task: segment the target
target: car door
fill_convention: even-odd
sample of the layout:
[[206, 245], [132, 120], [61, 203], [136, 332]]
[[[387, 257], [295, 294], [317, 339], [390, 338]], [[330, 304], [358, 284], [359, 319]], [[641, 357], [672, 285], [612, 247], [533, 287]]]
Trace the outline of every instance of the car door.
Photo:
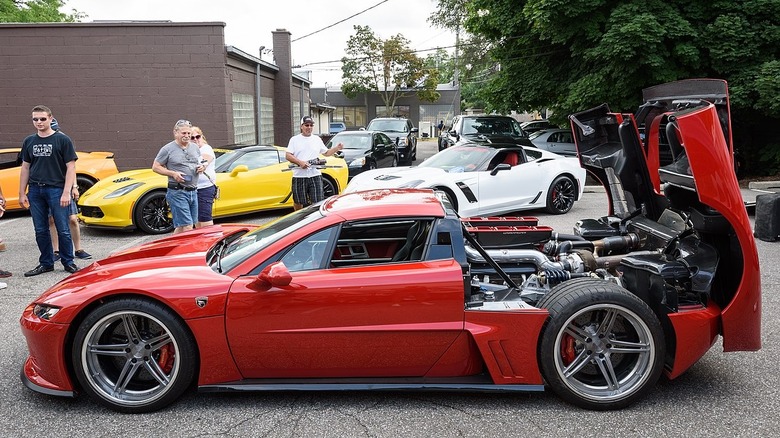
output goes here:
[[387, 135], [380, 133], [375, 133], [373, 140], [373, 146], [377, 160], [377, 167], [391, 167], [396, 153], [396, 149], [394, 144]]
[[563, 155], [576, 155], [576, 150], [571, 133], [566, 131], [557, 131], [550, 134], [548, 138], [549, 151]]
[[510, 212], [529, 205], [537, 205], [541, 208], [545, 206], [546, 200], [540, 196], [541, 191], [547, 188], [542, 186], [549, 180], [542, 165], [533, 160], [526, 162], [522, 162], [522, 157], [517, 164], [510, 167], [510, 169], [498, 171], [495, 175], [491, 175], [490, 169], [505, 161], [504, 156], [507, 152], [501, 151], [491, 163], [488, 170], [479, 172], [479, 214], [497, 214]]
[[276, 149], [248, 151], [240, 155], [225, 168], [217, 169], [217, 184], [220, 188], [220, 197], [214, 202], [214, 213], [215, 217], [268, 208], [292, 207], [291, 192], [292, 172], [289, 171], [288, 162], [280, 158], [280, 154]]
[[[226, 316], [228, 340], [237, 365], [245, 378], [268, 378], [422, 376], [434, 365], [463, 330], [463, 283], [461, 267], [454, 259], [427, 261], [394, 261], [375, 246], [394, 227], [386, 220], [349, 223], [350, 227], [365, 226], [363, 237], [342, 239], [342, 231], [349, 227], [335, 226], [312, 233], [279, 253], [279, 258], [292, 272], [292, 281], [288, 286], [274, 287], [260, 292], [247, 288], [255, 276], [238, 278], [231, 289]], [[331, 264], [337, 258], [343, 262], [346, 253], [357, 257], [369, 248], [378, 257], [361, 264]]]

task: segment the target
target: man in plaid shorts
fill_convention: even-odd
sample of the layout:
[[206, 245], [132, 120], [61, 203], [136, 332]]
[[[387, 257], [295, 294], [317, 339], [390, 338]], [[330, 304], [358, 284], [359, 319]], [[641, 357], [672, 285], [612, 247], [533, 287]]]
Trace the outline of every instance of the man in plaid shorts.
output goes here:
[[316, 159], [322, 154], [327, 157], [343, 149], [342, 142], [328, 150], [319, 136], [312, 135], [314, 124], [313, 120], [310, 116], [306, 116], [301, 119], [301, 133], [291, 138], [287, 146], [286, 159], [299, 167], [293, 169], [292, 190], [294, 207], [295, 211], [323, 200], [324, 194], [321, 172], [309, 162]]

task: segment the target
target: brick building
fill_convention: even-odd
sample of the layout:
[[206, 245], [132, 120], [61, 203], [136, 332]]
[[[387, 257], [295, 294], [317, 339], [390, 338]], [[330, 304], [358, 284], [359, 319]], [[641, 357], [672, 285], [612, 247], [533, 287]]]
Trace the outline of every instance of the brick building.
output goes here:
[[[30, 119], [30, 109], [37, 104], [49, 105], [65, 133], [72, 137], [78, 151], [113, 151], [120, 170], [150, 167], [159, 147], [172, 140], [172, 127], [177, 119], [187, 119], [202, 128], [211, 145], [246, 144], [268, 144], [287, 145], [289, 138], [300, 131], [298, 122], [303, 115], [311, 115], [317, 122], [316, 133], [327, 133], [328, 121], [342, 121], [355, 130], [385, 110], [377, 92], [346, 99], [338, 88], [311, 89], [311, 81], [305, 72], [297, 73], [292, 70], [291, 34], [282, 28], [272, 32], [273, 64], [232, 46], [225, 46], [223, 22], [94, 22], [90, 23], [0, 23], [0, 147], [18, 147], [26, 136], [34, 132]], [[398, 101], [393, 113], [410, 118], [425, 133], [433, 134], [438, 120], [449, 120], [458, 113], [460, 96], [457, 87], [440, 85], [440, 102], [421, 102], [413, 94]]]
[[172, 127], [177, 119], [187, 119], [202, 127], [212, 145], [270, 143], [285, 145], [298, 128], [297, 120], [309, 110], [309, 80], [291, 72], [290, 33], [282, 29], [273, 32], [273, 50], [276, 63], [271, 64], [231, 46], [224, 46], [224, 23], [119, 22], [97, 23], [0, 24], [0, 147], [18, 147], [25, 136], [34, 132], [30, 119], [30, 110], [36, 103], [49, 106], [65, 132], [73, 138], [78, 151], [113, 151], [120, 170], [149, 167], [160, 146], [172, 140]]

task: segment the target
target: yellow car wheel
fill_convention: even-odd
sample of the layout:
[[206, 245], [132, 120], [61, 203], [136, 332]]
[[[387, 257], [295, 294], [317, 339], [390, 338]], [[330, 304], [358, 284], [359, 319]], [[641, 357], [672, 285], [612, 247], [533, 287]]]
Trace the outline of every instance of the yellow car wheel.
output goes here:
[[164, 234], [172, 231], [174, 227], [171, 216], [170, 209], [165, 196], [165, 191], [153, 191], [144, 195], [136, 205], [133, 214], [133, 222], [136, 227], [149, 234]]

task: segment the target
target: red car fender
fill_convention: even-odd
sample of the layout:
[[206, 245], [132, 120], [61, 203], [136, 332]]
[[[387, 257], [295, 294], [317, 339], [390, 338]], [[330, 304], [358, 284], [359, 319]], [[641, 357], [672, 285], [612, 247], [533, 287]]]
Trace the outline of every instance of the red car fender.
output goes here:
[[528, 309], [526, 310], [493, 312], [475, 310], [466, 312], [466, 329], [473, 336], [492, 379], [495, 384], [542, 384], [543, 380], [539, 369], [537, 353], [539, 339], [542, 327], [549, 316], [549, 312], [544, 309]]

